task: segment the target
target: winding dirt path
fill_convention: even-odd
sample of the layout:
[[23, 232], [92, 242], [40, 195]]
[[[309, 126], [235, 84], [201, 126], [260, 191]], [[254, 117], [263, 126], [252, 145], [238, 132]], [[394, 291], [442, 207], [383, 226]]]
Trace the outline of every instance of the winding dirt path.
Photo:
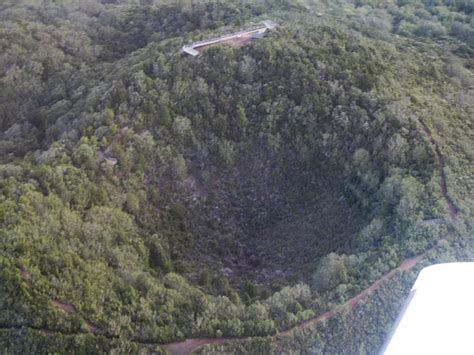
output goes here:
[[[433, 147], [435, 152], [439, 168], [440, 186], [440, 191], [446, 203], [446, 211], [453, 221], [456, 219], [458, 210], [448, 193], [446, 177], [444, 170], [445, 166], [445, 160], [438, 145], [434, 139], [431, 131], [424, 121], [420, 119], [423, 130], [428, 140]], [[381, 277], [370, 286], [352, 298], [345, 302], [342, 306], [352, 309], [362, 300], [366, 298], [371, 293], [380, 287], [383, 282], [394, 275], [398, 271], [407, 271], [413, 268], [423, 257], [423, 255], [418, 256], [405, 260], [398, 268], [394, 269]], [[221, 344], [227, 341], [235, 341], [243, 338], [207, 338], [203, 339], [188, 339], [184, 341], [172, 343], [164, 345], [169, 352], [174, 355], [185, 355], [189, 354], [194, 350], [205, 345], [214, 344]], [[278, 333], [277, 336], [290, 336], [294, 331], [304, 329], [322, 322], [335, 316], [337, 312], [333, 309], [306, 321], [290, 329]]]
[[[396, 268], [385, 274], [368, 287], [352, 298], [335, 308], [303, 322], [294, 327], [276, 334], [273, 339], [279, 336], [290, 336], [293, 332], [310, 327], [332, 318], [337, 314], [336, 308], [345, 307], [352, 310], [358, 303], [380, 287], [384, 281], [390, 278], [398, 271], [408, 271], [417, 265], [419, 261], [423, 258], [423, 254], [417, 256], [406, 260]], [[437, 158], [439, 167], [440, 187], [440, 191], [446, 203], [446, 210], [453, 222], [457, 215], [457, 208], [452, 200], [448, 195], [445, 172], [444, 173], [445, 160], [427, 125], [420, 118], [420, 122], [429, 141], [433, 145]], [[200, 339], [187, 339], [183, 341], [161, 345], [174, 355], [188, 355], [193, 351], [203, 346], [213, 344], [222, 344], [229, 341], [237, 341], [249, 338], [202, 338]], [[74, 306], [59, 301], [51, 298], [50, 304], [68, 314], [74, 314], [76, 311]], [[61, 332], [24, 325], [27, 327], [40, 331], [44, 336], [52, 336]], [[26, 282], [28, 289], [33, 286], [27, 271], [22, 269], [20, 275]], [[89, 331], [93, 333], [97, 330], [97, 327], [89, 324]], [[9, 326], [11, 327], [1, 329], [20, 329], [25, 326]]]
[[[399, 266], [381, 277], [368, 287], [354, 297], [350, 299], [340, 306], [352, 309], [362, 300], [374, 291], [380, 287], [383, 282], [393, 276], [398, 271], [408, 271], [414, 267], [424, 256], [420, 255], [406, 260]], [[188, 355], [193, 351], [205, 345], [216, 344], [222, 344], [228, 341], [236, 341], [246, 339], [244, 338], [204, 338], [202, 339], [188, 339], [184, 341], [167, 344], [163, 346], [173, 355]], [[333, 309], [301, 323], [294, 327], [278, 333], [276, 336], [289, 336], [297, 330], [304, 329], [317, 324], [334, 317], [337, 313], [336, 309]]]

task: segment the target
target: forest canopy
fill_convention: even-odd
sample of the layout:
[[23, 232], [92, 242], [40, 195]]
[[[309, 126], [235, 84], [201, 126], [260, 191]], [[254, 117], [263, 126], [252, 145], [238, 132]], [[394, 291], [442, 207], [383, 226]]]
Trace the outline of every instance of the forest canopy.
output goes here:
[[[424, 254], [427, 263], [472, 259], [473, 198], [474, 6], [470, 0], [356, 0], [200, 1], [120, 0], [5, 0], [0, 6], [0, 348], [12, 353], [47, 352], [164, 351], [163, 345], [188, 338], [255, 337], [256, 344], [271, 352], [270, 337], [347, 301], [407, 258]], [[336, 319], [297, 346], [329, 353], [351, 352], [372, 353], [378, 350], [414, 277], [400, 276], [352, 315]], [[180, 52], [183, 45], [256, 26], [266, 19], [278, 24], [262, 38], [239, 46], [220, 44], [207, 48], [196, 58]], [[370, 329], [372, 315], [381, 329], [364, 338], [350, 328]], [[296, 340], [281, 345], [296, 349]]]

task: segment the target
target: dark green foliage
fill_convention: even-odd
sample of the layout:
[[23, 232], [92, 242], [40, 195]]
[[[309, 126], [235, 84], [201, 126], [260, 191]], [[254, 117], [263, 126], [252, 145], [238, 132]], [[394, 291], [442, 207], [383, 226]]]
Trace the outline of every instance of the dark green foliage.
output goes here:
[[159, 242], [154, 241], [150, 243], [149, 250], [149, 260], [150, 266], [161, 270], [166, 273], [172, 271], [172, 266], [169, 254], [161, 245]]
[[[450, 243], [461, 243], [467, 254], [471, 247], [462, 238], [472, 231], [473, 190], [472, 111], [472, 20], [470, 2], [372, 1], [307, 2], [303, 1], [209, 1], [179, 2], [144, 1], [140, 7], [132, 1], [54, 1], [2, 2], [0, 15], [0, 347], [8, 352], [136, 352], [147, 347], [140, 343], [165, 343], [191, 337], [227, 337], [260, 336], [249, 343], [256, 353], [279, 352], [268, 336], [293, 326], [356, 294], [406, 257], [422, 253], [439, 242], [438, 254], [452, 258]], [[295, 349], [336, 352], [359, 346], [369, 353], [379, 346], [385, 333], [374, 330], [379, 324], [384, 328], [395, 312], [382, 313], [368, 304], [360, 320], [357, 313], [331, 321], [308, 343], [304, 335], [287, 345]], [[241, 47], [214, 45], [194, 59], [178, 52], [183, 44], [246, 27], [270, 17], [281, 25], [260, 40]], [[445, 176], [447, 193], [459, 211], [454, 225], [445, 211], [445, 197], [440, 191], [440, 168]], [[403, 294], [397, 286], [393, 293], [383, 290], [379, 299], [392, 305]], [[377, 318], [364, 341], [354, 327], [369, 329], [370, 314]], [[428, 138], [420, 119], [432, 132]], [[331, 347], [332, 339], [346, 339]]]

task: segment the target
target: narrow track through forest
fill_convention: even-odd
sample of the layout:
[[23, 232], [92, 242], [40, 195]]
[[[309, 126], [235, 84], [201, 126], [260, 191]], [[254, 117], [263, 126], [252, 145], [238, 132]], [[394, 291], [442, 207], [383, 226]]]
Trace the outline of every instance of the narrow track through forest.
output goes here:
[[474, 161], [473, 138], [474, 70], [470, 54], [474, 53], [474, 29], [470, 29], [474, 0], [345, 1], [237, 0], [173, 1], [159, 0], [91, 0], [85, 1], [0, 0], [0, 235], [3, 243], [0, 252], [0, 353], [154, 353], [170, 355], [324, 352], [330, 354], [380, 351], [418, 275], [426, 267], [442, 263], [474, 260]]
[[[432, 146], [435, 152], [438, 165], [440, 191], [446, 203], [446, 211], [453, 222], [457, 216], [457, 208], [448, 194], [445, 171], [444, 173], [445, 160], [438, 145], [434, 139], [431, 131], [424, 121], [420, 119], [420, 122], [429, 142]], [[391, 277], [398, 271], [408, 271], [415, 267], [424, 255], [420, 255], [406, 260], [396, 268], [387, 273], [378, 279], [368, 287], [355, 296], [336, 308], [344, 307], [351, 309], [355, 308], [358, 303], [380, 287], [383, 282]], [[205, 345], [216, 344], [222, 344], [228, 341], [236, 341], [246, 339], [244, 338], [204, 338], [202, 339], [187, 339], [183, 341], [168, 344], [164, 346], [172, 355], [186, 355], [199, 348]], [[289, 336], [297, 330], [301, 330], [318, 324], [335, 316], [337, 312], [335, 308], [303, 322], [296, 326], [287, 330], [278, 333], [275, 337], [280, 336]]]
[[[273, 338], [289, 336], [295, 331], [300, 330], [316, 325], [333, 317], [339, 312], [336, 309], [342, 308], [351, 309], [355, 308], [360, 301], [364, 299], [381, 286], [383, 282], [390, 278], [398, 271], [408, 271], [415, 267], [424, 255], [419, 255], [414, 257], [407, 259], [394, 269], [382, 276], [368, 287], [344, 303], [326, 312], [305, 321], [292, 328], [277, 333]], [[440, 181], [439, 182], [441, 192], [446, 204], [446, 211], [453, 222], [456, 218], [457, 214], [457, 209], [454, 203], [448, 194], [446, 181], [446, 177], [444, 172], [445, 160], [427, 125], [420, 119], [423, 130], [426, 135], [436, 154], [438, 165]], [[187, 339], [183, 341], [166, 344], [161, 345], [173, 355], [186, 355], [203, 346], [213, 344], [221, 344], [231, 341], [241, 341], [249, 338], [200, 338], [196, 339]], [[0, 327], [2, 329], [15, 329], [28, 328], [36, 330], [40, 332], [45, 336], [52, 336], [56, 334], [71, 335], [77, 335], [80, 333], [70, 333], [26, 325], [10, 325], [8, 326]], [[61, 310], [67, 314], [76, 314], [74, 306], [52, 298], [50, 305]], [[21, 270], [21, 276], [25, 281], [28, 288], [33, 288], [28, 272], [25, 270]], [[88, 324], [89, 333], [94, 333], [98, 330], [94, 325]], [[101, 334], [108, 338], [118, 338], [115, 336], [109, 336]]]
[[434, 139], [431, 131], [424, 121], [420, 119], [419, 120], [428, 139], [430, 143], [434, 148], [438, 162], [439, 169], [440, 185], [440, 190], [442, 195], [446, 202], [446, 210], [452, 220], [455, 220], [457, 215], [457, 208], [448, 193], [447, 185], [446, 180], [446, 176], [444, 171], [445, 165], [445, 159], [438, 145]]
[[[372, 284], [358, 294], [341, 305], [339, 305], [335, 308], [345, 307], [346, 308], [352, 309], [362, 300], [374, 291], [380, 287], [383, 282], [394, 275], [398, 271], [408, 271], [414, 267], [423, 258], [423, 254], [415, 257], [407, 259], [398, 267], [392, 270], [378, 279]], [[241, 341], [249, 338], [205, 338], [201, 339], [188, 339], [184, 341], [165, 345], [165, 347], [172, 355], [186, 355], [199, 348], [205, 345], [216, 344], [222, 344], [228, 341]], [[287, 330], [277, 333], [274, 337], [274, 339], [281, 336], [290, 336], [293, 332], [307, 328], [316, 325], [333, 317], [338, 313], [335, 309], [333, 309], [303, 322], [296, 326]]]

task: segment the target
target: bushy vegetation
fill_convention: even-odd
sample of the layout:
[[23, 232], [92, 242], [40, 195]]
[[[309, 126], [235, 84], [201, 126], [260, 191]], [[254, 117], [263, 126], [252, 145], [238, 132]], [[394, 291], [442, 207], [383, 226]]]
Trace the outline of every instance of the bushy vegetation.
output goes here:
[[425, 259], [411, 272], [398, 272], [352, 309], [341, 307], [336, 307], [334, 316], [327, 320], [322, 321], [313, 326], [302, 329], [295, 329], [292, 333], [275, 337], [257, 337], [235, 340], [216, 345], [208, 345], [196, 350], [194, 354], [258, 354], [262, 353], [269, 354], [306, 353], [317, 354], [338, 354], [345, 353], [378, 354], [386, 343], [390, 335], [394, 323], [402, 309], [418, 272], [422, 267], [439, 262], [469, 261], [473, 259], [472, 248], [465, 244], [449, 247], [446, 241], [442, 241], [426, 254]]
[[290, 336], [279, 336], [275, 341], [268, 337], [259, 337], [232, 342], [222, 345], [210, 345], [196, 351], [196, 354], [236, 354], [240, 353], [251, 354], [265, 353], [265, 354], [298, 353], [325, 354], [358, 353], [363, 354], [371, 353], [376, 354], [384, 342], [389, 333], [391, 323], [395, 320], [414, 279], [414, 274], [398, 275], [391, 281], [390, 286], [386, 285], [372, 295], [353, 310], [339, 309], [337, 314], [329, 320], [322, 322], [311, 328], [297, 331]]
[[[0, 344], [11, 351], [136, 351], [147, 344], [162, 344], [190, 337], [227, 337], [258, 336], [259, 347], [273, 346], [266, 337], [291, 327], [351, 297], [407, 257], [420, 254], [437, 245], [437, 261], [455, 255], [451, 248], [471, 248], [473, 171], [472, 128], [472, 7], [468, 1], [358, 1], [354, 2], [232, 1], [187, 2], [74, 0], [59, 2], [28, 0], [3, 2], [0, 6], [0, 170]], [[253, 24], [270, 17], [280, 25], [263, 39], [242, 47], [212, 46], [196, 59], [178, 52], [183, 44]], [[331, 353], [356, 346], [357, 340], [351, 336], [352, 322], [364, 322], [374, 313], [385, 328], [393, 314], [376, 307], [323, 331], [317, 338], [343, 333], [348, 341], [319, 351]], [[385, 334], [374, 330], [361, 351], [373, 352]], [[398, 293], [389, 288], [381, 298], [394, 310]], [[445, 209], [448, 197], [459, 212], [454, 222]], [[444, 171], [447, 192], [440, 188], [440, 168]]]

